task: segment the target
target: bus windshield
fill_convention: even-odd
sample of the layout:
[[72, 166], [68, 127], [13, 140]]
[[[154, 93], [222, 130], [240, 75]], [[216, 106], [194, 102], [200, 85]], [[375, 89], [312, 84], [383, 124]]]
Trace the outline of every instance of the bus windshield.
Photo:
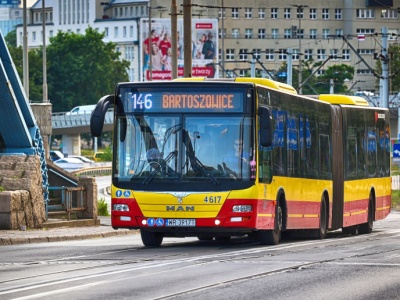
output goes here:
[[216, 114], [137, 114], [129, 113], [117, 116], [117, 136], [121, 135], [121, 131], [126, 131], [125, 138], [117, 143], [114, 160], [115, 164], [114, 177], [118, 183], [125, 182], [136, 183], [138, 188], [146, 188], [163, 183], [175, 184], [194, 183], [198, 184], [205, 183], [218, 186], [226, 182], [251, 181], [250, 166], [254, 157], [253, 153], [254, 147], [251, 135], [253, 119], [242, 115]]

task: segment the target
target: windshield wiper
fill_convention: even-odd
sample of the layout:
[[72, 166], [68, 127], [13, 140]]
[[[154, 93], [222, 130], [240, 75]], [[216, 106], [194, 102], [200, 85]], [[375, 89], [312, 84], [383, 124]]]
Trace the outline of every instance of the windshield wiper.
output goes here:
[[178, 150], [173, 150], [175, 151], [170, 152], [166, 158], [164, 159], [154, 159], [149, 161], [150, 166], [154, 169], [145, 179], [142, 183], [143, 184], [149, 184], [157, 174], [161, 174], [162, 176], [163, 167], [165, 167], [166, 173], [166, 174], [170, 173], [170, 170], [176, 173], [172, 168], [167, 165], [170, 160], [178, 155]]

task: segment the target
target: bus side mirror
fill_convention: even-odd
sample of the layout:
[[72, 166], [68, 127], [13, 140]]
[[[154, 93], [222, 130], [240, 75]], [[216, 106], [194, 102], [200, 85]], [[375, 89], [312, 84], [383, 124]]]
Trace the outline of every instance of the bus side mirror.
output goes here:
[[103, 96], [98, 102], [95, 108], [92, 112], [90, 120], [90, 130], [92, 135], [96, 137], [97, 137], [101, 136], [103, 129], [105, 117], [105, 115], [107, 111], [109, 106], [113, 100], [114, 99], [114, 95], [106, 95], [108, 96]]
[[259, 111], [260, 129], [260, 145], [264, 147], [270, 147], [272, 144], [272, 118], [269, 109], [266, 107], [259, 107]]

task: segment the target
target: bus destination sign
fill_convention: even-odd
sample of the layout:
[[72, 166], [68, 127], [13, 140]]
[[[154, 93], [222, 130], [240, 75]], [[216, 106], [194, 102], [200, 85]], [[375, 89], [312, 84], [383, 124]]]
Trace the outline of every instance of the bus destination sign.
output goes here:
[[153, 91], [126, 93], [124, 99], [125, 112], [243, 112], [243, 91], [231, 91], [227, 92], [215, 91], [203, 91], [199, 92], [193, 91], [181, 91], [171, 92], [170, 90], [167, 92], [156, 90]]

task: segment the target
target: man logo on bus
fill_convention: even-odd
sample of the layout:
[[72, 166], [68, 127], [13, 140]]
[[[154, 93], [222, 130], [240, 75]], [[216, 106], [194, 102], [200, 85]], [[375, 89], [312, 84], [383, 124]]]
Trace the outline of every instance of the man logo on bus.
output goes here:
[[180, 206], [173, 206], [175, 205], [169, 206], [167, 204], [166, 209], [167, 213], [169, 211], [180, 212], [180, 211], [182, 212], [193, 211], [195, 210], [194, 206], [184, 206], [178, 205]]

